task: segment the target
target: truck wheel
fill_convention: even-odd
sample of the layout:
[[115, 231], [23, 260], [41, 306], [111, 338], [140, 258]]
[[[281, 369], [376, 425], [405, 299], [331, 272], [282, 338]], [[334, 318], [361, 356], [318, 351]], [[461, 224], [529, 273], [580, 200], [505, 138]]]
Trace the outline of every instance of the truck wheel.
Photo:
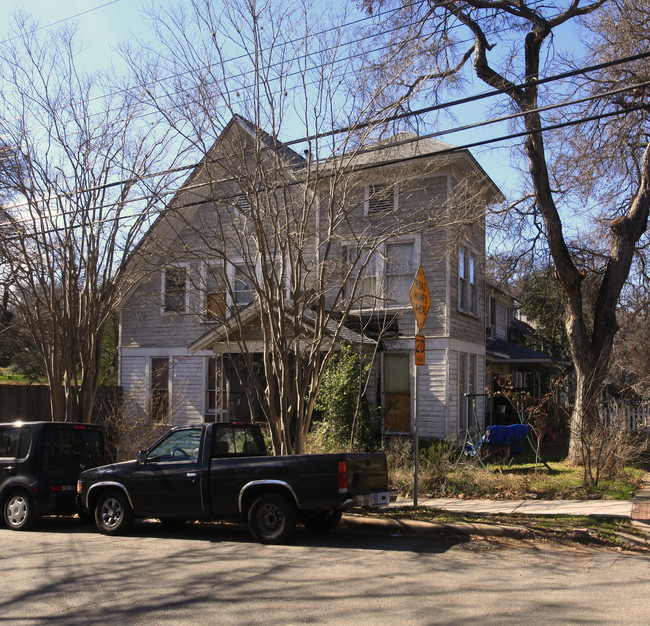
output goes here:
[[293, 534], [296, 524], [296, 509], [285, 497], [279, 494], [265, 494], [254, 500], [248, 511], [248, 523], [250, 531], [254, 538], [263, 543], [274, 544], [283, 542]]
[[32, 499], [30, 495], [25, 491], [20, 490], [10, 493], [4, 504], [4, 517], [7, 527], [13, 530], [26, 530], [32, 527], [36, 520], [36, 516]]
[[116, 490], [111, 490], [104, 493], [100, 496], [95, 509], [95, 520], [97, 527], [101, 533], [109, 535], [118, 535], [127, 533], [133, 525], [134, 516], [126, 497], [123, 492]]
[[332, 511], [322, 511], [304, 520], [304, 525], [309, 531], [316, 532], [328, 532], [334, 529], [339, 523], [343, 513], [339, 510], [334, 510]]

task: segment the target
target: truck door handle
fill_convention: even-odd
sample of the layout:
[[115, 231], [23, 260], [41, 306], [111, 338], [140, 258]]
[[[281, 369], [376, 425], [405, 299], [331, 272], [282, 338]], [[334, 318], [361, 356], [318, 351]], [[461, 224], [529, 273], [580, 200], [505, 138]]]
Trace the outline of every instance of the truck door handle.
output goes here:
[[15, 473], [15, 468], [12, 466], [7, 466], [6, 465], [5, 470], [9, 475], [14, 475]]
[[195, 472], [189, 472], [188, 474], [187, 472], [187, 477], [190, 478], [195, 478], [197, 477], [197, 473]]

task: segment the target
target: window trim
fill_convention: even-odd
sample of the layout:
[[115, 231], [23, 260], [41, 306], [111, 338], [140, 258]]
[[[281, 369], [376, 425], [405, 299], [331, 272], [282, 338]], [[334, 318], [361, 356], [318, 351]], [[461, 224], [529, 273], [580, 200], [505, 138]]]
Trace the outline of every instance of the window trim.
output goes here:
[[238, 260], [228, 261], [226, 269], [226, 276], [228, 285], [227, 294], [227, 307], [230, 311], [235, 307], [243, 308], [247, 306], [255, 300], [256, 296], [254, 285], [251, 285], [251, 298], [249, 302], [243, 303], [236, 302], [235, 275], [237, 269], [243, 267], [247, 267], [246, 261]]

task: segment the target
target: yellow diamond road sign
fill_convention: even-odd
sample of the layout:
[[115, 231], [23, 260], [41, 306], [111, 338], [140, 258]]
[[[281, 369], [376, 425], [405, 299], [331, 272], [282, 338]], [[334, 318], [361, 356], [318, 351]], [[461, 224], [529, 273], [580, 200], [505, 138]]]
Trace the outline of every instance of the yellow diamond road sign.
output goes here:
[[417, 272], [412, 286], [409, 293], [410, 299], [412, 304], [419, 330], [421, 332], [425, 321], [429, 311], [431, 301], [428, 287], [422, 266], [420, 266]]

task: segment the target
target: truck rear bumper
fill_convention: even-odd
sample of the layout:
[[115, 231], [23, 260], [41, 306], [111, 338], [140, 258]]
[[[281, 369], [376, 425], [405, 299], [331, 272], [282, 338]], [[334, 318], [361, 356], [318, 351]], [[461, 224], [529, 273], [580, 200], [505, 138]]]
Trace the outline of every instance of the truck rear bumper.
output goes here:
[[349, 506], [368, 508], [387, 506], [390, 502], [395, 500], [397, 496], [397, 493], [392, 491], [382, 491], [378, 492], [374, 492], [356, 495], [345, 503]]

